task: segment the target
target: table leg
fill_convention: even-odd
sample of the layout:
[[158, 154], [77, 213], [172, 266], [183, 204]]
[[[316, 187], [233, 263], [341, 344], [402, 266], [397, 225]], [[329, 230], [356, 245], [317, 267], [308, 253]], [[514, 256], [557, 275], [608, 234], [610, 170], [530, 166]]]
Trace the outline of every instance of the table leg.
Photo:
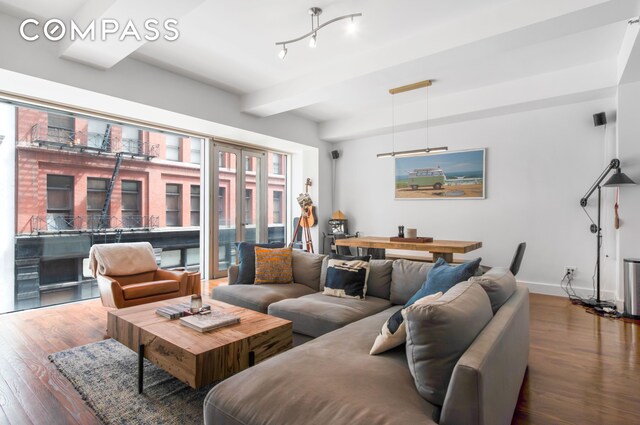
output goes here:
[[250, 351], [249, 354], [249, 366], [251, 367], [255, 365], [255, 353], [254, 351]]
[[138, 392], [140, 395], [143, 391], [143, 383], [144, 361], [144, 344], [140, 344], [139, 346], [138, 357]]
[[435, 263], [438, 259], [439, 258], [443, 258], [447, 263], [451, 264], [453, 261], [453, 253], [447, 253], [433, 252], [433, 262]]

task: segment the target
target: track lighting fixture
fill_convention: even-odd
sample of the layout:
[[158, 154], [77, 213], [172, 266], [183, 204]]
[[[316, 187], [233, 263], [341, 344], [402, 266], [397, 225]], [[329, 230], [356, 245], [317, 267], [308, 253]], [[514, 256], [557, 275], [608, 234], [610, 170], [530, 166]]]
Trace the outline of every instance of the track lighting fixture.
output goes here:
[[330, 20], [322, 24], [319, 21], [319, 17], [323, 12], [321, 8], [317, 7], [313, 7], [308, 10], [311, 17], [311, 31], [299, 37], [290, 40], [274, 43], [278, 46], [283, 46], [278, 55], [283, 60], [287, 54], [286, 45], [295, 43], [304, 39], [309, 38], [309, 47], [314, 49], [317, 45], [317, 36], [319, 30], [335, 22], [346, 19], [351, 19], [348, 28], [348, 32], [352, 33], [355, 32], [356, 26], [355, 18], [362, 16], [362, 13], [358, 13], [341, 16]]

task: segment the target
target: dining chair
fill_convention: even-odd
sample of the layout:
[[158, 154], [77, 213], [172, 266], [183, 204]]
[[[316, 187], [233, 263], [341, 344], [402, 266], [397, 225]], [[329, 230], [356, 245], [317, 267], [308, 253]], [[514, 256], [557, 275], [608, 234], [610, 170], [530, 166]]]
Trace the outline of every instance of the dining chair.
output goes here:
[[520, 268], [526, 247], [526, 242], [523, 242], [519, 244], [517, 248], [514, 256], [511, 263], [510, 268], [511, 273], [515, 276], [518, 272]]

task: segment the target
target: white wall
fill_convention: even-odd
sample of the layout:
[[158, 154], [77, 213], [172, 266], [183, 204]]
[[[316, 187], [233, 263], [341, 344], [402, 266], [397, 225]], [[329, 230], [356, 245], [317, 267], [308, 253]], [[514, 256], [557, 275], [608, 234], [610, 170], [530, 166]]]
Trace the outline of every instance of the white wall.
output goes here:
[[619, 86], [618, 93], [618, 154], [621, 161], [621, 170], [639, 185], [620, 188], [620, 212], [621, 226], [619, 231], [618, 250], [618, 269], [619, 273], [618, 284], [619, 298], [623, 298], [623, 285], [622, 266], [624, 258], [640, 258], [640, 82]]
[[14, 298], [15, 223], [15, 208], [7, 207], [15, 198], [15, 107], [0, 103], [0, 136], [4, 136], [0, 149], [0, 198], [6, 205], [0, 210], [0, 313], [13, 310]]
[[[533, 291], [561, 295], [559, 284], [566, 266], [578, 267], [574, 286], [584, 288], [583, 295], [590, 294], [596, 247], [595, 237], [589, 231], [589, 221], [579, 205], [579, 200], [610, 160], [605, 154], [604, 127], [594, 128], [591, 114], [602, 111], [613, 117], [614, 99], [608, 98], [599, 100], [501, 116], [430, 128], [430, 146], [448, 145], [450, 150], [487, 148], [487, 198], [483, 200], [394, 200], [394, 166], [392, 158], [376, 159], [376, 153], [391, 151], [391, 135], [379, 136], [336, 144], [342, 155], [337, 163], [337, 205], [349, 218], [351, 232], [360, 231], [367, 235], [391, 236], [397, 233], [397, 226], [416, 227], [420, 235], [442, 239], [483, 241], [483, 249], [467, 254], [468, 258], [482, 256], [484, 265], [509, 265], [518, 242], [527, 241], [527, 250], [518, 279], [528, 283]], [[396, 135], [396, 150], [416, 149], [425, 145], [425, 130], [415, 130]], [[603, 297], [614, 298], [616, 286], [614, 272], [603, 277]], [[615, 236], [610, 232], [612, 203], [603, 207], [609, 212], [604, 227], [605, 243]], [[594, 200], [588, 208], [591, 215], [595, 214]], [[613, 126], [609, 126], [609, 137], [614, 138]]]

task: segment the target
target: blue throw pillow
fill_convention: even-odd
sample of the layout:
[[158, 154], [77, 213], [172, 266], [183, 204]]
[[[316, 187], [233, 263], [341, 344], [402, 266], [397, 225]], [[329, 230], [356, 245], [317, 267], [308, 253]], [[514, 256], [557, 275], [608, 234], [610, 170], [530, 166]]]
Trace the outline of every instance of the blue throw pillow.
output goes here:
[[255, 247], [270, 248], [283, 248], [284, 244], [279, 242], [275, 243], [257, 244], [246, 242], [240, 242], [238, 245], [238, 253], [239, 265], [238, 276], [235, 284], [247, 284], [251, 285], [254, 284], [255, 278]]
[[[420, 289], [410, 298], [404, 306], [404, 308], [408, 307], [423, 297], [434, 294], [438, 292], [446, 293], [451, 288], [457, 284], [466, 281], [474, 276], [479, 267], [481, 259], [480, 258], [454, 266], [449, 265], [444, 259], [439, 258], [428, 273], [427, 278]], [[388, 328], [391, 333], [396, 332], [403, 320], [400, 310], [390, 317], [388, 321]]]

